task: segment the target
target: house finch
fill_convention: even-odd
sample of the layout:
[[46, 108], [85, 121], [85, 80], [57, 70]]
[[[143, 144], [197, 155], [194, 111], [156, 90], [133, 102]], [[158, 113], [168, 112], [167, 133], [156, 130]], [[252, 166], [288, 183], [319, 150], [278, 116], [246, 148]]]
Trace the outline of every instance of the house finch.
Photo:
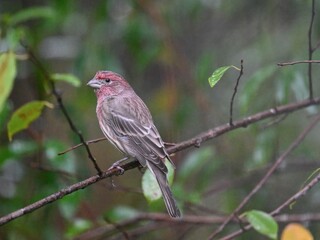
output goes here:
[[[87, 85], [94, 88], [97, 98], [97, 103], [96, 112], [100, 127], [103, 133], [111, 143], [127, 156], [135, 158], [139, 161], [142, 166], [147, 166], [155, 177], [158, 183], [168, 212], [170, 216], [176, 218], [181, 216], [179, 209], [173, 196], [168, 183], [167, 176], [168, 171], [163, 160], [166, 158], [173, 164], [164, 146], [164, 144], [158, 131], [153, 122], [152, 117], [146, 105], [134, 91], [125, 79], [119, 74], [109, 71], [98, 71], [92, 80], [89, 81]], [[118, 166], [114, 163], [113, 167]]]

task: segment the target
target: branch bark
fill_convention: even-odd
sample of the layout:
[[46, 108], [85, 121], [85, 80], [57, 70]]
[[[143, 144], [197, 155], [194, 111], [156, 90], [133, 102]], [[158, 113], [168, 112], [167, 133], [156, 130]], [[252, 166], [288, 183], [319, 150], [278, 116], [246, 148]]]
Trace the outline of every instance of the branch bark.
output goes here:
[[[118, 228], [127, 229], [127, 234], [131, 237], [131, 233], [129, 227], [137, 226], [143, 228], [147, 225], [140, 222], [154, 222], [157, 224], [162, 223], [167, 224], [167, 226], [186, 224], [199, 225], [205, 225], [220, 224], [225, 220], [227, 216], [205, 216], [187, 215], [180, 219], [176, 219], [170, 218], [167, 214], [157, 213], [140, 213], [138, 215], [126, 220], [116, 223], [117, 226], [109, 224], [99, 227], [90, 230], [78, 236], [78, 239], [101, 239], [102, 236], [112, 236], [119, 235], [119, 232], [115, 232], [114, 230], [118, 230]], [[291, 222], [320, 221], [320, 213], [305, 213], [303, 214], [283, 214], [274, 217], [277, 222], [282, 222], [286, 223]], [[238, 224], [238, 221], [233, 221], [232, 224]], [[245, 220], [244, 223], [248, 223]], [[120, 230], [120, 234], [122, 233]]]
[[[252, 190], [243, 200], [233, 212], [220, 226], [216, 231], [212, 233], [208, 239], [212, 239], [225, 228], [225, 227], [234, 217], [238, 215], [239, 211], [244, 207], [255, 193], [263, 186], [278, 167], [285, 159], [296, 147], [300, 145], [300, 144], [311, 130], [317, 125], [320, 120], [320, 115], [313, 120], [295, 140], [283, 153], [276, 161], [259, 182], [255, 186]], [[281, 209], [288, 205], [295, 200], [302, 196], [302, 193], [296, 196], [294, 199], [291, 198], [270, 214], [275, 215], [279, 213]], [[313, 184], [306, 188], [303, 192], [304, 194], [313, 186], [318, 182], [314, 180], [312, 182]], [[315, 179], [319, 181], [320, 173]], [[245, 227], [242, 231], [243, 231], [247, 228]]]
[[277, 65], [281, 67], [284, 66], [299, 64], [305, 63], [308, 64], [316, 63], [319, 64], [320, 62], [320, 60], [299, 60], [301, 61], [296, 61], [288, 62], [278, 63]]
[[[234, 122], [232, 126], [228, 124], [225, 124], [209, 130], [200, 134], [197, 136], [186, 141], [181, 142], [169, 148], [168, 149], [168, 153], [174, 153], [185, 149], [194, 146], [199, 147], [203, 141], [204, 142], [221, 135], [232, 130], [243, 127], [247, 127], [249, 125], [265, 119], [287, 113], [293, 112], [298, 110], [304, 108], [314, 105], [320, 104], [320, 97], [310, 100], [305, 100], [300, 102], [279, 106], [250, 116]], [[0, 226], [5, 224], [11, 221], [24, 215], [32, 212], [36, 210], [60, 199], [67, 195], [79, 190], [87, 187], [97, 182], [109, 177], [119, 175], [121, 172], [121, 170], [116, 169], [112, 169], [101, 173], [101, 175], [96, 175], [88, 178], [80, 182], [76, 183], [46, 197], [36, 202], [11, 213], [0, 218]], [[126, 171], [138, 167], [139, 165], [138, 161], [134, 161], [125, 164], [120, 167]]]
[[244, 128], [252, 124], [271, 117], [278, 116], [284, 114], [293, 112], [298, 110], [304, 108], [314, 105], [320, 105], [320, 97], [311, 100], [309, 99], [294, 103], [286, 104], [288, 105], [283, 105], [266, 110], [247, 117], [240, 120], [234, 121], [232, 126], [228, 124], [225, 124], [208, 130], [198, 135], [197, 136], [186, 141], [181, 142], [177, 144], [173, 147], [168, 148], [168, 153], [172, 153], [180, 151], [187, 148], [191, 146], [200, 147], [201, 143], [213, 138], [215, 138], [225, 133], [238, 128]]
[[[278, 215], [281, 210], [297, 200], [303, 196], [320, 181], [320, 174], [318, 174], [313, 180], [302, 189], [295, 194], [287, 200], [277, 208], [269, 214], [272, 216]], [[249, 230], [251, 227], [251, 225], [246, 225], [241, 229], [230, 234], [218, 240], [229, 240], [233, 239], [241, 234], [245, 231]], [[280, 221], [278, 219], [281, 215], [280, 214], [279, 216], [274, 218], [278, 221]], [[302, 219], [302, 221], [309, 221], [307, 217], [305, 220]], [[292, 219], [292, 221], [297, 221], [294, 219]]]
[[67, 110], [63, 102], [63, 100], [59, 92], [56, 87], [55, 83], [50, 74], [39, 59], [37, 57], [29, 46], [24, 43], [20, 43], [25, 49], [30, 57], [30, 61], [34, 64], [44, 77], [45, 79], [49, 84], [51, 88], [52, 93], [56, 100], [60, 108], [62, 113], [65, 117], [68, 123], [70, 128], [78, 137], [81, 143], [84, 145], [89, 158], [90, 159], [99, 175], [102, 174], [102, 171], [98, 165], [95, 158], [91, 152], [91, 151], [88, 145], [85, 141], [82, 133], [76, 126], [70, 115]]

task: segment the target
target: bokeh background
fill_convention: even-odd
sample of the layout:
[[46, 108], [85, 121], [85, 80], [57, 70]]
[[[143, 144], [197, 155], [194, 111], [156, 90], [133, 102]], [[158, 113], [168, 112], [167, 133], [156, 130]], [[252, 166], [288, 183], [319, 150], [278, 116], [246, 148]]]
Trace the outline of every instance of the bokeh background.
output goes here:
[[[102, 137], [95, 115], [96, 98], [92, 90], [85, 85], [98, 70], [112, 70], [125, 76], [128, 81], [149, 107], [155, 122], [164, 140], [168, 142], [180, 142], [209, 129], [228, 122], [230, 101], [239, 71], [231, 68], [214, 88], [209, 87], [208, 78], [219, 66], [234, 65], [240, 68], [240, 60], [244, 59], [244, 71], [235, 100], [234, 118], [238, 119], [275, 106], [308, 98], [307, 65], [298, 65], [281, 68], [277, 66], [278, 62], [308, 59], [308, 42], [307, 33], [311, 16], [311, 1], [291, 0], [275, 1], [188, 0], [140, 1], [121, 0], [97, 1], [82, 0], [76, 1], [48, 0], [44, 1], [0, 0], [1, 32], [0, 52], [7, 51], [13, 42], [21, 39], [30, 46], [50, 73], [71, 73], [81, 80], [82, 85], [78, 87], [62, 82], [57, 82], [57, 87], [72, 118], [87, 140]], [[79, 148], [60, 157], [57, 153], [77, 144], [79, 139], [70, 129], [55, 100], [50, 94], [38, 69], [29, 60], [20, 60], [13, 90], [0, 117], [0, 215], [9, 213], [96, 173], [84, 150]], [[176, 154], [172, 157], [178, 168], [172, 188], [184, 214], [207, 215], [223, 215], [231, 212], [248, 193], [275, 160], [301, 132], [319, 108], [312, 107], [289, 115], [282, 121], [270, 127], [266, 127], [271, 120], [264, 121], [244, 129], [236, 130], [203, 144], [198, 148], [191, 148]], [[165, 211], [161, 201], [148, 204], [141, 191], [141, 173], [136, 169], [113, 179], [115, 189], [108, 179], [58, 201], [10, 223], [0, 228], [0, 239], [72, 239], [88, 231], [92, 232], [111, 223], [120, 221], [140, 212]], [[318, 126], [270, 179], [265, 187], [253, 198], [245, 209], [259, 209], [267, 212], [273, 210], [300, 188], [308, 177], [319, 165], [319, 155], [320, 127]], [[216, 226], [176, 225], [146, 223], [140, 227], [143, 231], [132, 233], [133, 239], [205, 239]], [[47, 100], [55, 105], [55, 109], [46, 109], [38, 120], [31, 125], [29, 129], [14, 136], [13, 141], [8, 141], [6, 130], [7, 121], [14, 110], [31, 100]], [[106, 141], [90, 145], [101, 169], [106, 169], [123, 155]], [[319, 198], [320, 194], [319, 187], [314, 188], [287, 213], [316, 213], [320, 208]], [[16, 14], [29, 8], [34, 10], [39, 7], [47, 7], [38, 16], [11, 27], [9, 19]], [[320, 6], [317, 3], [313, 41], [315, 46], [320, 36], [319, 24]], [[313, 69], [315, 97], [319, 95], [319, 69], [316, 64]], [[306, 224], [316, 237], [320, 235], [320, 225], [316, 222], [311, 222]], [[114, 231], [95, 239], [123, 239], [122, 235]], [[261, 235], [252, 231], [238, 239], [264, 239]], [[14, 47], [16, 53], [23, 55], [26, 50], [17, 43]], [[237, 229], [237, 225], [232, 224], [227, 230]], [[314, 59], [319, 58], [319, 51], [315, 51]]]

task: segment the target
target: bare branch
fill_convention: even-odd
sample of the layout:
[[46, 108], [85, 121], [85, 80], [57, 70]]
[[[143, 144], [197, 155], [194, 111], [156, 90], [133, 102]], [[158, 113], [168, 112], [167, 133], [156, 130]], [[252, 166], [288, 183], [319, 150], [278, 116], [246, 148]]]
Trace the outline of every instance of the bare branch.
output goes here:
[[312, 29], [314, 20], [315, 12], [315, 2], [316, 1], [312, 0], [311, 17], [311, 19], [308, 32], [308, 52], [309, 60], [298, 61], [285, 63], [279, 63], [276, 65], [281, 66], [291, 65], [303, 63], [308, 63], [308, 68], [309, 88], [309, 98], [312, 99], [313, 97], [312, 78], [312, 63], [320, 63], [320, 61], [318, 60], [312, 60], [312, 56], [314, 51], [318, 48], [319, 44], [314, 48], [312, 46]]
[[[312, 0], [311, 15], [311, 19], [308, 32], [308, 59], [311, 60], [313, 56], [314, 50], [312, 46], [312, 33], [314, 20], [315, 12], [315, 0]], [[308, 70], [309, 88], [309, 98], [311, 99], [313, 98], [313, 94], [312, 71], [312, 65], [310, 62], [308, 65]]]
[[241, 65], [240, 72], [235, 85], [233, 94], [231, 99], [230, 106], [230, 116], [229, 123], [232, 127], [233, 123], [233, 104], [235, 96], [237, 92], [237, 90], [241, 76], [243, 75], [243, 60], [241, 60]]
[[272, 126], [273, 126], [283, 121], [288, 115], [289, 114], [282, 114], [284, 115], [277, 117], [279, 118], [276, 118], [270, 122], [261, 127], [262, 130], [269, 128]]
[[[225, 133], [238, 128], [246, 127], [249, 125], [268, 118], [276, 116], [280, 116], [284, 114], [290, 113], [313, 105], [320, 105], [320, 97], [311, 100], [306, 100], [295, 103], [291, 103], [286, 105], [282, 105], [250, 116], [241, 120], [234, 122], [232, 126], [229, 124], [225, 124], [208, 130], [191, 139], [175, 144], [172, 143], [164, 145], [168, 146], [167, 150], [169, 154], [181, 151], [192, 146], [199, 147], [201, 143], [211, 139], [219, 136]], [[70, 151], [83, 145], [83, 143], [79, 143], [81, 144], [76, 145], [58, 154], [63, 154], [66, 152]], [[87, 144], [98, 142], [104, 140], [103, 138], [87, 141]]]
[[[320, 97], [312, 100], [305, 100], [300, 102], [279, 106], [256, 114], [235, 122], [233, 126], [228, 125], [230, 124], [225, 124], [209, 130], [189, 140], [179, 143], [168, 149], [168, 153], [174, 153], [182, 150], [196, 145], [209, 140], [237, 128], [244, 127], [267, 118], [280, 115], [286, 113], [293, 112], [306, 107], [320, 104]], [[36, 202], [18, 210], [0, 218], [0, 225], [5, 224], [15, 219], [42, 207], [78, 190], [85, 188], [101, 180], [113, 176], [118, 175], [122, 172], [115, 168], [104, 172], [100, 175], [93, 176], [87, 179], [67, 187]], [[139, 161], [133, 161], [120, 166], [126, 171], [141, 165], [137, 162]]]
[[307, 64], [318, 63], [316, 64], [320, 63], [320, 60], [303, 60], [299, 61], [287, 62], [282, 63], [278, 63], [277, 65], [282, 67], [283, 66], [293, 65], [297, 64], [301, 64], [305, 63]]
[[[318, 174], [313, 180], [302, 189], [299, 191], [273, 211], [269, 214], [273, 216], [274, 216], [278, 214], [282, 209], [288, 206], [292, 203], [296, 201], [303, 196], [320, 181], [320, 174]], [[244, 228], [230, 234], [220, 239], [221, 240], [229, 240], [233, 239], [241, 234], [245, 231], [250, 229], [252, 225], [246, 225]], [[287, 221], [310, 221], [311, 214], [302, 214], [304, 215], [299, 217], [295, 215], [291, 217], [293, 218]], [[287, 216], [285, 215], [280, 215], [274, 218], [278, 221], [284, 221]]]
[[[144, 221], [148, 220], [153, 221], [165, 222], [181, 224], [183, 223], [196, 224], [219, 224], [226, 220], [226, 216], [205, 216], [191, 215], [187, 215], [180, 219], [174, 218], [169, 217], [168, 214], [162, 213], [142, 213], [131, 219], [125, 221], [121, 223], [118, 223], [118, 226], [124, 227], [130, 223], [136, 223], [139, 221]], [[319, 213], [315, 213], [293, 214], [284, 214], [276, 216], [275, 215], [275, 219], [279, 222], [288, 222], [295, 221], [299, 222], [310, 221], [320, 221], [320, 211]], [[237, 220], [232, 222], [237, 223]], [[246, 222], [246, 220], [243, 221]]]
[[[87, 178], [87, 179], [69, 186], [40, 200], [36, 202], [0, 218], [0, 226], [9, 222], [17, 218], [34, 211], [46, 205], [62, 198], [67, 195], [79, 190], [83, 189], [89, 186], [106, 178], [119, 175], [122, 171], [118, 169], [114, 168], [103, 172], [99, 175], [97, 175]], [[127, 170], [135, 168], [139, 165], [138, 161], [135, 161], [124, 164], [126, 165], [120, 166], [125, 170]]]
[[[142, 222], [150, 221], [158, 223], [166, 223], [168, 227], [173, 225], [171, 224], [179, 225], [184, 224], [201, 225], [205, 225], [220, 224], [225, 220], [227, 216], [206, 216], [186, 215], [180, 219], [176, 219], [170, 218], [167, 214], [159, 213], [141, 213], [129, 219], [116, 223], [117, 226], [107, 225], [90, 230], [77, 237], [80, 239], [91, 239], [95, 238], [99, 239], [99, 237], [104, 236], [109, 236], [114, 234], [114, 229], [117, 228], [127, 229], [131, 226], [138, 225]], [[320, 213], [305, 213], [303, 214], [283, 214], [275, 217], [276, 222], [291, 222], [320, 221]], [[236, 221], [232, 221], [233, 224], [238, 224]], [[247, 223], [247, 222], [244, 218], [244, 222]], [[129, 232], [126, 234], [131, 235]]]
[[116, 229], [123, 235], [124, 239], [128, 240], [130, 239], [129, 235], [126, 230], [124, 230], [122, 226], [120, 226], [116, 223], [113, 222], [107, 218], [105, 218], [105, 221], [112, 225], [115, 229]]
[[[77, 148], [82, 146], [83, 144], [84, 143], [80, 143], [67, 149], [63, 151], [58, 153], [58, 155], [62, 155]], [[100, 138], [92, 140], [86, 141], [87, 146], [88, 145], [94, 143], [96, 143], [101, 141], [105, 141], [108, 139], [104, 137], [103, 137], [101, 138]]]
[[201, 143], [213, 138], [215, 138], [225, 133], [235, 129], [240, 128], [246, 127], [249, 125], [268, 118], [276, 116], [280, 116], [282, 114], [290, 113], [309, 106], [316, 105], [320, 105], [320, 97], [311, 100], [307, 99], [307, 100], [280, 106], [266, 110], [234, 122], [232, 126], [228, 124], [221, 125], [212, 129], [210, 129], [200, 134], [195, 137], [183, 142], [178, 143], [173, 147], [168, 148], [168, 153], [172, 153], [177, 152], [195, 145], [197, 148]]
[[317, 125], [320, 120], [320, 115], [319, 115], [312, 121], [296, 139], [287, 149], [275, 162], [263, 177], [256, 185], [252, 190], [242, 201], [238, 206], [233, 212], [219, 228], [210, 235], [208, 239], [212, 239], [225, 228], [225, 227], [234, 217], [238, 215], [239, 211], [247, 204], [254, 194], [256, 194], [267, 181], [279, 166], [294, 149], [300, 145], [300, 144], [311, 130]]
[[59, 106], [69, 125], [71, 129], [79, 138], [81, 143], [84, 145], [87, 152], [89, 158], [92, 162], [99, 175], [103, 173], [102, 172], [97, 163], [93, 155], [90, 150], [88, 145], [84, 139], [84, 138], [80, 130], [77, 129], [66, 108], [64, 105], [63, 101], [60, 94], [56, 88], [55, 83], [52, 79], [49, 73], [43, 65], [36, 56], [30, 47], [23, 43], [21, 43], [22, 45], [25, 49], [30, 57], [31, 62], [38, 68], [45, 78], [45, 80], [49, 83], [51, 87], [52, 93], [56, 99]]
[[288, 206], [292, 203], [296, 201], [303, 196], [313, 187], [320, 181], [320, 174], [318, 174], [313, 180], [302, 189], [290, 198], [276, 209], [270, 213], [270, 214], [274, 216], [275, 215], [279, 214], [281, 210]]
[[313, 51], [316, 51], [320, 46], [320, 41], [318, 41], [318, 42], [314, 48], [313, 47]]

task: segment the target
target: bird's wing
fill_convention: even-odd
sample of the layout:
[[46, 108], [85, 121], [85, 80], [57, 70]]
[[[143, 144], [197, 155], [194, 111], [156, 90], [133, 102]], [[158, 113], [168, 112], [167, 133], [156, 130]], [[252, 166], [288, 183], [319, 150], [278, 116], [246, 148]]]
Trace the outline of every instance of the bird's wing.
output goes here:
[[158, 131], [153, 123], [150, 113], [146, 106], [139, 97], [137, 100], [125, 98], [120, 101], [117, 106], [112, 112], [111, 116], [109, 116], [110, 120], [111, 128], [117, 135], [119, 141], [123, 140], [128, 145], [135, 151], [135, 155], [142, 164], [146, 160], [150, 161], [157, 165], [161, 170], [166, 172], [167, 170], [161, 159], [167, 158], [171, 161], [166, 151], [162, 140]]

